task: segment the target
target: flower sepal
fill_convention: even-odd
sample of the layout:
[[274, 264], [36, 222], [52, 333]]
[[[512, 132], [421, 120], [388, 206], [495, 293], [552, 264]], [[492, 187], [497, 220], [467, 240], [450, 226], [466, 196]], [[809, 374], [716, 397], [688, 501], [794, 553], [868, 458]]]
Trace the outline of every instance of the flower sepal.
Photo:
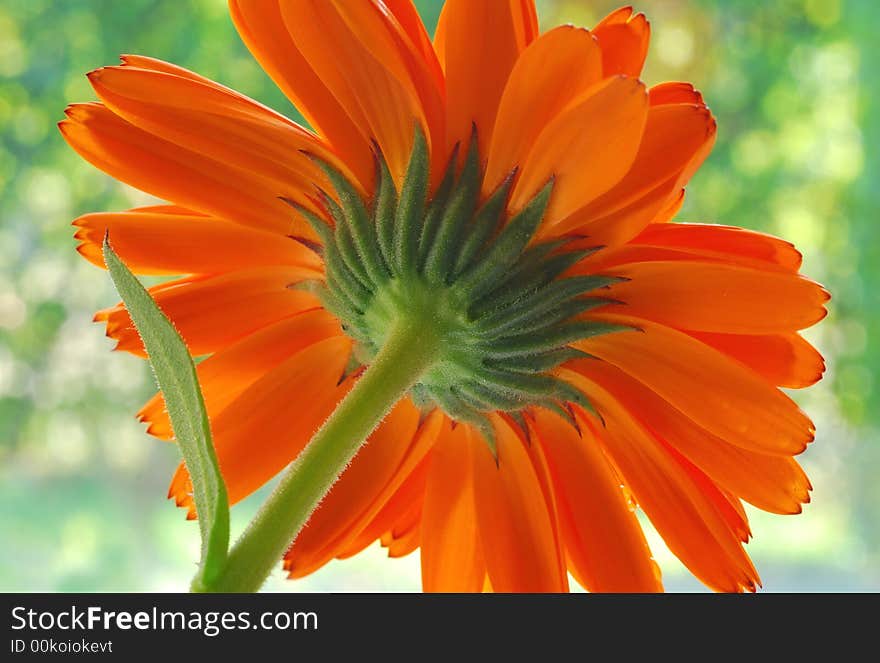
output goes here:
[[441, 338], [437, 357], [412, 389], [415, 399], [427, 409], [438, 406], [454, 419], [484, 426], [489, 412], [516, 412], [536, 404], [566, 413], [571, 402], [590, 407], [582, 393], [554, 375], [556, 366], [584, 355], [568, 344], [589, 337], [631, 328], [590, 320], [585, 313], [614, 301], [601, 292], [621, 278], [601, 275], [565, 276], [569, 269], [596, 249], [573, 249], [568, 238], [537, 242], [534, 237], [551, 199], [555, 181], [552, 177], [519, 212], [507, 213], [508, 198], [516, 178], [515, 170], [484, 200], [480, 200], [483, 176], [475, 129], [460, 169], [457, 148], [436, 191], [429, 195], [429, 159], [425, 135], [417, 128], [407, 171], [399, 193], [382, 154], [376, 149], [376, 193], [372, 201], [363, 201], [353, 184], [330, 164], [312, 155], [334, 186], [335, 196], [319, 188], [316, 201], [326, 212], [325, 218], [292, 201], [287, 201], [308, 221], [321, 239], [327, 277], [318, 291], [326, 306], [339, 317], [347, 334], [357, 341], [356, 358], [366, 366], [385, 344], [391, 329], [402, 322]]

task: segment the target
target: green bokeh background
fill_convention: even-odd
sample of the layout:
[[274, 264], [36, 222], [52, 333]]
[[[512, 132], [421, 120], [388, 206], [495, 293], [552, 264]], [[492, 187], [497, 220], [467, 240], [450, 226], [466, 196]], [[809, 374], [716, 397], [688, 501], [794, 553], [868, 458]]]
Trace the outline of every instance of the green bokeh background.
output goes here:
[[[168, 479], [177, 461], [176, 447], [149, 439], [132, 415], [153, 390], [147, 367], [132, 356], [110, 353], [111, 343], [91, 320], [92, 311], [118, 301], [107, 275], [76, 255], [70, 222], [77, 214], [149, 204], [150, 198], [94, 170], [66, 147], [55, 127], [67, 103], [95, 98], [83, 74], [127, 52], [152, 55], [198, 71], [296, 118], [296, 112], [252, 59], [233, 30], [223, 0], [1, 0], [0, 15], [0, 542], [0, 591], [178, 590], [186, 587], [197, 557], [197, 527], [164, 498]], [[822, 384], [796, 396], [816, 421], [819, 436], [802, 458], [815, 486], [813, 501], [799, 517], [781, 517], [752, 512], [753, 542], [748, 546], [769, 591], [880, 590], [880, 460], [877, 376], [880, 358], [877, 329], [880, 270], [880, 152], [880, 66], [875, 27], [880, 24], [880, 4], [870, 0], [667, 0], [642, 3], [654, 30], [645, 77], [649, 84], [671, 79], [692, 81], [704, 92], [719, 121], [718, 146], [690, 186], [681, 219], [739, 225], [785, 236], [804, 252], [804, 272], [825, 284], [834, 295], [829, 318], [807, 335], [824, 353], [830, 367]], [[334, 562], [304, 581], [287, 582], [277, 573], [267, 587], [276, 590], [419, 590], [418, 554], [390, 561], [378, 545], [352, 560]], [[546, 0], [538, 4], [543, 28], [566, 22], [591, 26], [616, 5], [606, 0]], [[651, 533], [651, 543], [672, 591], [701, 588]], [[259, 495], [234, 508], [233, 527], [241, 528], [260, 501]], [[418, 2], [429, 27], [435, 24], [440, 2]]]

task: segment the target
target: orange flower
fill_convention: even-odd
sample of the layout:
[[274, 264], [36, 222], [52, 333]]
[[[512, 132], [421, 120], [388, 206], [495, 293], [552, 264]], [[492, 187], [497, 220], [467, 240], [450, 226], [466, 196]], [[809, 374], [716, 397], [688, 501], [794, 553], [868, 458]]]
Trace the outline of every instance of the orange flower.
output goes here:
[[[648, 49], [649, 23], [627, 7], [611, 14], [592, 31], [565, 26], [540, 34], [531, 0], [448, 0], [432, 44], [410, 0], [230, 0], [233, 21], [255, 57], [314, 127], [313, 133], [241, 94], [173, 65], [138, 55], [88, 74], [100, 102], [72, 105], [60, 127], [69, 144], [95, 167], [172, 204], [82, 216], [74, 222], [81, 254], [101, 266], [100, 242], [108, 229], [117, 253], [136, 274], [187, 275], [150, 289], [195, 355], [211, 355], [197, 366], [220, 463], [233, 502], [250, 494], [293, 460], [376, 354], [392, 320], [414, 306], [428, 309], [443, 340], [441, 357], [375, 431], [286, 554], [285, 568], [297, 578], [381, 540], [394, 558], [421, 548], [423, 584], [427, 591], [567, 591], [567, 572], [591, 591], [657, 591], [663, 586], [633, 508], [639, 505], [671, 549], [700, 580], [717, 591], [754, 590], [760, 579], [742, 545], [751, 536], [742, 500], [773, 513], [799, 513], [812, 487], [794, 458], [813, 438], [813, 424], [778, 387], [801, 388], [817, 382], [825, 369], [821, 356], [797, 333], [823, 318], [827, 292], [798, 273], [802, 257], [787, 241], [727, 226], [669, 223], [682, 203], [684, 187], [711, 149], [717, 127], [700, 94], [684, 82], [647, 88], [638, 78]], [[124, 307], [98, 312], [119, 349], [145, 354]], [[157, 438], [173, 437], [158, 395], [139, 412]], [[179, 467], [169, 493], [195, 516], [186, 469]]]

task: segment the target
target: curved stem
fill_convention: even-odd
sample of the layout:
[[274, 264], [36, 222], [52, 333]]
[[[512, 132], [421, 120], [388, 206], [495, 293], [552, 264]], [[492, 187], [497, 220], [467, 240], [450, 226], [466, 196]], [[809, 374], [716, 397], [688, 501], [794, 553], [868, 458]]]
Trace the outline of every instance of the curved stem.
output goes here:
[[379, 354], [283, 476], [280, 482], [231, 550], [225, 566], [209, 584], [191, 587], [193, 591], [214, 592], [250, 592], [257, 591], [284, 554], [316, 508], [367, 438], [397, 402], [419, 379], [435, 360], [441, 341], [430, 325], [421, 325], [412, 320], [401, 320], [392, 330]]

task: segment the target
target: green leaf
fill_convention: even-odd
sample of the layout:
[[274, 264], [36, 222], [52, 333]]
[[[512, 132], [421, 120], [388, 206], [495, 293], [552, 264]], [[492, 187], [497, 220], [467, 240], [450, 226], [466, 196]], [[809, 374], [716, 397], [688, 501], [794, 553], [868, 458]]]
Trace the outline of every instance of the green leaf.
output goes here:
[[116, 287], [143, 342], [160, 389], [163, 395], [174, 433], [192, 481], [193, 493], [201, 535], [201, 559], [199, 571], [193, 581], [193, 588], [197, 589], [211, 582], [225, 563], [229, 540], [229, 510], [226, 488], [220, 472], [194, 363], [183, 340], [146, 290], [114, 252], [105, 234], [103, 246], [104, 260]]

